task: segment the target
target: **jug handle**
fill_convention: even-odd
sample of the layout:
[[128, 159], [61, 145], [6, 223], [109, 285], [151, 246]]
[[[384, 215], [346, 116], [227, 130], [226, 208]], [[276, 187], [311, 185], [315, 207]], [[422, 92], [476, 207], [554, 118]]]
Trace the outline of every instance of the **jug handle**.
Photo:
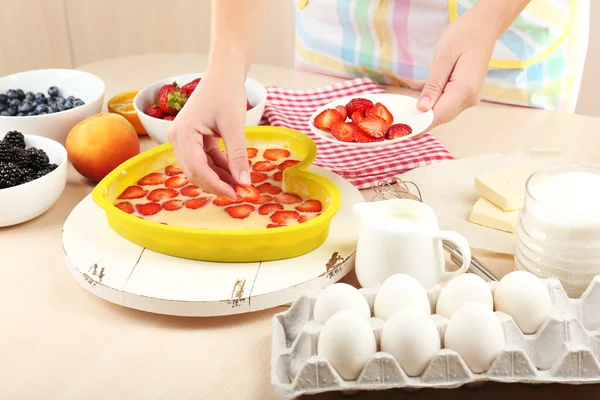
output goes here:
[[471, 263], [471, 249], [466, 239], [461, 235], [452, 231], [442, 231], [437, 232], [433, 238], [441, 241], [446, 240], [455, 244], [462, 255], [462, 265], [457, 271], [446, 271], [443, 263], [440, 277], [442, 281], [447, 281], [467, 271]]

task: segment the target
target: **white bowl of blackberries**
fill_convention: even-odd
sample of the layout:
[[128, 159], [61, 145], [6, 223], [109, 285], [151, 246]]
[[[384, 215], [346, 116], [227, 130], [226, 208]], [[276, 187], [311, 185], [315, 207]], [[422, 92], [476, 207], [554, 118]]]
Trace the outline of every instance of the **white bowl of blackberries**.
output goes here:
[[0, 78], [0, 132], [16, 130], [25, 134], [31, 134], [47, 137], [64, 144], [67, 135], [73, 126], [84, 119], [101, 111], [105, 92], [104, 82], [97, 76], [82, 71], [66, 69], [46, 69], [18, 73]]
[[67, 178], [67, 151], [62, 145], [55, 141], [44, 137], [32, 135], [24, 135], [17, 131], [10, 131], [5, 134], [1, 133], [0, 148], [0, 209], [7, 211], [0, 213], [0, 227], [4, 227], [14, 225], [28, 221], [41, 215], [53, 206], [59, 198], [64, 190]]

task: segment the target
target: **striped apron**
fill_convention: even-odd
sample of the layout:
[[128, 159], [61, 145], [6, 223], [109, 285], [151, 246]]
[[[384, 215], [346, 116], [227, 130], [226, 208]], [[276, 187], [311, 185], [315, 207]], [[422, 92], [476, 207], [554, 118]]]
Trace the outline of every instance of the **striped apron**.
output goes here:
[[[404, 86], [420, 90], [427, 79], [436, 44], [448, 24], [469, 10], [478, 0], [294, 0], [296, 12], [295, 68], [347, 78], [367, 76], [379, 83]], [[533, 0], [496, 42], [484, 84], [481, 100], [569, 112], [575, 111], [588, 44], [589, 22], [589, 0]]]

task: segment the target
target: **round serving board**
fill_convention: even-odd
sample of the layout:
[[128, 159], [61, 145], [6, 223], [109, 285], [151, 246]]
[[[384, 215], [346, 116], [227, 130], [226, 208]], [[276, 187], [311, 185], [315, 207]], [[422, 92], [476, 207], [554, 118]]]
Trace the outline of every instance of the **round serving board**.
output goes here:
[[267, 262], [245, 263], [225, 263], [203, 262], [179, 258], [157, 253], [134, 244], [123, 238], [109, 227], [103, 211], [88, 196], [77, 205], [69, 216], [63, 227], [62, 240], [66, 263], [73, 276], [88, 291], [110, 302], [131, 308], [161, 314], [185, 316], [213, 316], [235, 314], [256, 311], [290, 303], [307, 290], [321, 288], [339, 280], [353, 268], [358, 228], [352, 209], [354, 204], [364, 201], [360, 192], [351, 184], [329, 171], [313, 166], [308, 169], [327, 178], [337, 185], [342, 193], [342, 206], [331, 222], [330, 234], [324, 244], [312, 252], [296, 258]]

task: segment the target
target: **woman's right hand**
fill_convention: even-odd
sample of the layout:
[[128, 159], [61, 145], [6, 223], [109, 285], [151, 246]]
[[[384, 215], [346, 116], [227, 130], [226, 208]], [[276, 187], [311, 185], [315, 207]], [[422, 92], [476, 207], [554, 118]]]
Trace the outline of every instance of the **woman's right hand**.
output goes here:
[[[244, 130], [246, 113], [246, 103], [247, 99], [244, 73], [229, 74], [222, 71], [214, 73], [207, 71], [185, 105], [175, 119], [168, 131], [168, 137], [174, 148], [179, 164], [189, 181], [210, 193], [235, 199], [236, 195], [234, 188], [236, 184], [247, 186], [251, 184]], [[218, 137], [223, 139], [227, 153], [227, 157], [219, 148]]]

